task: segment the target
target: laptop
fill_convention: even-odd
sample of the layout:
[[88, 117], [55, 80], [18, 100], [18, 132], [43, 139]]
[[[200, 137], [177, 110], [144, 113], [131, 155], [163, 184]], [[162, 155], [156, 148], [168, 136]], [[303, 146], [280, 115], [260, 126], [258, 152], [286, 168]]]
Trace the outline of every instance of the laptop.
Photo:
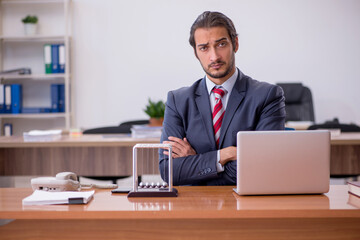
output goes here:
[[326, 130], [316, 130], [314, 131], [250, 131], [237, 133], [237, 185], [234, 191], [240, 195], [261, 195], [284, 194], [319, 194], [329, 192], [330, 176], [330, 132]]

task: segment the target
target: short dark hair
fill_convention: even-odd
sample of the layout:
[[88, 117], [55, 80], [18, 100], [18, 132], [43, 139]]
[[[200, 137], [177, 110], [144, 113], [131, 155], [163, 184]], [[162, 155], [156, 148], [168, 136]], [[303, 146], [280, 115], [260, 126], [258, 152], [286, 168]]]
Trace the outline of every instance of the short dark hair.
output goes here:
[[194, 49], [196, 52], [195, 40], [194, 35], [195, 31], [199, 28], [223, 27], [227, 29], [229, 35], [233, 46], [234, 51], [236, 47], [236, 39], [237, 35], [235, 27], [231, 19], [219, 12], [204, 11], [200, 16], [199, 14], [198, 18], [195, 21], [191, 27], [190, 34], [189, 42], [190, 44]]

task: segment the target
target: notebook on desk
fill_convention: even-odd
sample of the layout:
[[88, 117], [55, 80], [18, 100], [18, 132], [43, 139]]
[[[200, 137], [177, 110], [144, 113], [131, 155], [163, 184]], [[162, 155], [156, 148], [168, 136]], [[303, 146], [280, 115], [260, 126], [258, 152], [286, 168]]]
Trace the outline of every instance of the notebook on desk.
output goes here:
[[329, 131], [323, 130], [317, 131], [257, 131], [239, 132], [237, 135], [237, 185], [234, 191], [240, 195], [258, 195], [281, 194], [318, 194], [328, 192], [329, 188], [330, 174], [330, 135]]

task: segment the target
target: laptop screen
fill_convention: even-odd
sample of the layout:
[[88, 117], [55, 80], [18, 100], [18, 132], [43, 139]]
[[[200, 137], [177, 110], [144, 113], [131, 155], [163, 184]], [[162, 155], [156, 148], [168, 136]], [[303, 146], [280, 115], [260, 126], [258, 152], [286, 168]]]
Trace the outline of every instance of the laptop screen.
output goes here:
[[257, 131], [239, 132], [237, 136], [237, 185], [236, 192], [241, 195], [289, 194], [306, 194], [323, 193], [329, 191], [330, 169], [330, 135], [329, 131], [323, 130], [317, 131]]

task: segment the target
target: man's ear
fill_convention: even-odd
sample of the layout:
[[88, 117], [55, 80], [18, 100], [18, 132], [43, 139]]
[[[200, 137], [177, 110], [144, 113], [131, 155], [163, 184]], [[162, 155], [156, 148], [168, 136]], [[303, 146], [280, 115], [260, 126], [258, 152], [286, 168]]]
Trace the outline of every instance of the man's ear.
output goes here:
[[238, 39], [237, 35], [235, 39], [235, 43], [234, 52], [236, 53], [238, 51], [239, 45]]

